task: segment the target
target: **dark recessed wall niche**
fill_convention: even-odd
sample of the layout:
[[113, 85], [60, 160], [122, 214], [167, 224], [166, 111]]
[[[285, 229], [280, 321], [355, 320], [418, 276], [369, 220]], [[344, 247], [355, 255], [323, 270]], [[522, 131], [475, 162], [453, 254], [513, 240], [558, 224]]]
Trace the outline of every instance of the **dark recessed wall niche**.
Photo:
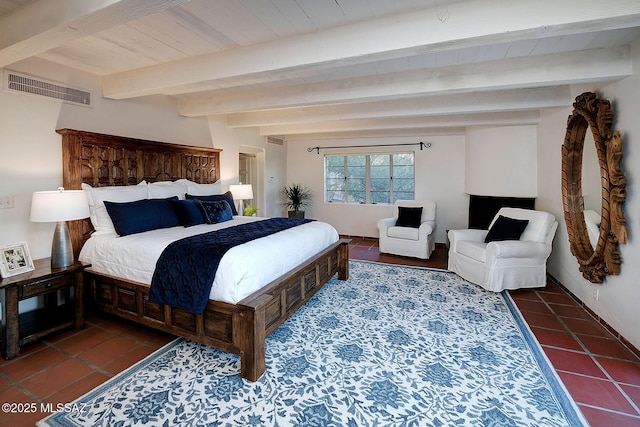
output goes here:
[[535, 198], [515, 197], [502, 197], [488, 196], [470, 195], [469, 212], [469, 223], [468, 227], [474, 229], [488, 229], [491, 222], [500, 208], [505, 207], [512, 207], [530, 209], [535, 209]]

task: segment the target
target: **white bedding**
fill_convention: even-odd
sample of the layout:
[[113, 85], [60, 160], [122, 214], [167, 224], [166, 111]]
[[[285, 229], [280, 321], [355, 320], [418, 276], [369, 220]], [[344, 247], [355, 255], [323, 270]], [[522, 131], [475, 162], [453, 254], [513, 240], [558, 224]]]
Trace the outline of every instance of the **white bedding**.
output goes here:
[[[221, 259], [210, 294], [210, 299], [235, 304], [244, 298], [293, 268], [338, 240], [338, 233], [332, 226], [323, 222], [314, 221], [231, 248]], [[107, 274], [131, 281], [150, 284], [157, 260], [166, 246], [178, 239], [250, 221], [263, 220], [263, 218], [235, 216], [232, 220], [217, 224], [204, 224], [186, 228], [182, 226], [156, 230], [120, 237], [114, 234], [92, 236], [83, 246], [79, 258], [83, 262], [92, 264], [91, 271]]]

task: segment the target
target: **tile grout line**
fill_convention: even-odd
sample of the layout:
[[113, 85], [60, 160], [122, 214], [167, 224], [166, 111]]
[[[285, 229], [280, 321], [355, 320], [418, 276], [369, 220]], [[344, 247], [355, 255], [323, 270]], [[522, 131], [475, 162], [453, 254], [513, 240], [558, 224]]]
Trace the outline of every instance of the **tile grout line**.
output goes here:
[[576, 402], [578, 406], [582, 406], [587, 407], [592, 409], [601, 410], [606, 412], [615, 414], [632, 418], [640, 420], [640, 414], [636, 414], [636, 415], [623, 412], [607, 408], [600, 407], [589, 404]]
[[640, 359], [640, 350], [634, 346], [609, 324], [603, 318], [599, 316], [583, 302], [572, 293], [569, 289], [553, 276], [547, 273], [547, 277], [564, 291], [573, 300], [575, 304], [591, 317], [595, 321], [603, 327], [619, 342], [639, 359]]
[[[59, 347], [56, 342], [52, 342], [46, 339], [40, 341], [45, 347], [33, 353], [25, 356], [27, 357], [45, 350], [47, 348], [53, 349], [61, 353], [65, 358], [58, 363], [46, 367], [25, 377], [18, 381], [13, 380], [3, 373], [0, 374], [8, 383], [4, 390], [14, 387], [38, 404], [42, 403], [46, 403], [46, 399], [50, 398], [56, 394], [84, 380], [96, 372], [106, 376], [109, 379], [116, 375], [80, 357], [79, 353], [73, 354]], [[22, 383], [39, 375], [44, 374], [68, 360], [74, 360], [88, 367], [91, 370], [87, 374], [66, 385], [62, 388], [44, 397], [39, 397], [26, 388]], [[107, 340], [116, 337], [124, 338], [131, 341], [136, 344], [133, 348], [122, 354], [115, 360], [119, 359], [141, 347], [153, 350], [155, 348], [144, 342], [127, 337], [123, 332], [109, 330], [96, 324], [90, 325], [106, 332], [111, 336]], [[97, 343], [93, 346], [82, 349], [85, 351], [95, 347], [102, 343]], [[58, 341], [63, 343], [67, 338]], [[11, 366], [11, 362], [4, 366]]]
[[[605, 374], [607, 378], [612, 384], [626, 400], [636, 412], [636, 416], [640, 416], [640, 409], [626, 392], [622, 388], [618, 382], [611, 375], [599, 362], [591, 351], [586, 346], [575, 333], [563, 320], [560, 316], [559, 317], [549, 305], [548, 301], [544, 299], [540, 294], [539, 297], [547, 307], [554, 315], [570, 335], [585, 351], [586, 355], [588, 355], [594, 364]], [[580, 374], [576, 372], [570, 372], [573, 374], [588, 377], [588, 376]], [[603, 407], [599, 407], [597, 408], [607, 409]], [[621, 358], [616, 360], [622, 360]], [[554, 369], [559, 370], [554, 367]]]

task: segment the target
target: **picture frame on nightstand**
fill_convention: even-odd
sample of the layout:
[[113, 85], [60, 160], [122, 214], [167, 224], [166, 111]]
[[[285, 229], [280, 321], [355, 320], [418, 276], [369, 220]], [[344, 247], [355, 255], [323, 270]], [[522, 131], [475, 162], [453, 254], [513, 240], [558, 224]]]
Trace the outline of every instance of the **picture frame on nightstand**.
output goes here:
[[34, 270], [34, 264], [32, 259], [26, 242], [19, 242], [13, 244], [0, 246], [0, 277], [5, 278], [10, 277], [24, 273], [29, 272]]

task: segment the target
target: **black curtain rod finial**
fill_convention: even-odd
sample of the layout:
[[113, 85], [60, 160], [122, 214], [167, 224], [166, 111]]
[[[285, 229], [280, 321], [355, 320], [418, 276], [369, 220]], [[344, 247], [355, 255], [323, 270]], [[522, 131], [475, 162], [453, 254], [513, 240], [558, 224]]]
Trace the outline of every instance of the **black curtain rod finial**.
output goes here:
[[421, 142], [418, 143], [404, 143], [390, 144], [368, 145], [344, 146], [331, 146], [321, 147], [319, 146], [306, 148], [309, 153], [315, 150], [318, 155], [321, 149], [333, 149], [356, 148], [368, 148], [383, 147], [404, 146], [419, 145], [421, 151], [423, 147], [430, 148], [432, 144], [429, 142], [425, 143]]

